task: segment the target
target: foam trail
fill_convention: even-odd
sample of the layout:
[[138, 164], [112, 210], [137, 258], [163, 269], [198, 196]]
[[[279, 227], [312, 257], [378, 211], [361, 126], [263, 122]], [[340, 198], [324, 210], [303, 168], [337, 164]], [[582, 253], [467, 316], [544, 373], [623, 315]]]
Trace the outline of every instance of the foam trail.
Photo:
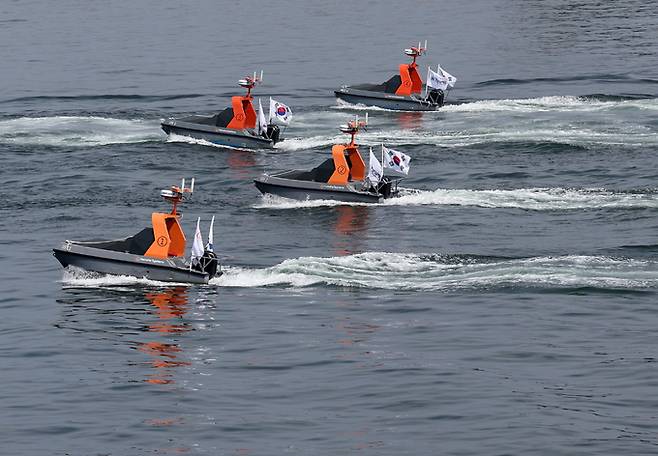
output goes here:
[[143, 277], [139, 277], [123, 275], [107, 275], [83, 270], [69, 265], [64, 271], [62, 279], [63, 288], [83, 288], [126, 287], [131, 288], [136, 286], [149, 287], [163, 287], [175, 285], [189, 285], [185, 283], [180, 283], [164, 282], [147, 279]]
[[414, 205], [443, 205], [472, 206], [488, 208], [512, 208], [541, 211], [550, 210], [603, 209], [627, 209], [658, 208], [658, 195], [651, 193], [614, 192], [602, 189], [529, 188], [527, 189], [499, 190], [440, 189], [433, 191], [417, 191], [402, 189], [403, 196], [386, 200], [384, 204], [401, 206]]
[[[433, 145], [448, 148], [466, 147], [481, 144], [534, 143], [565, 144], [579, 147], [592, 148], [602, 146], [658, 146], [658, 133], [641, 126], [626, 126], [622, 129], [597, 130], [583, 127], [566, 127], [558, 124], [553, 128], [538, 128], [530, 126], [522, 126], [517, 124], [467, 129], [457, 131], [445, 130], [443, 125], [438, 129], [420, 130], [400, 129], [394, 130], [388, 129], [364, 132], [359, 135], [359, 142], [363, 147], [374, 146], [384, 143], [392, 146], [413, 145]], [[277, 149], [293, 151], [324, 147], [328, 148], [333, 144], [346, 142], [344, 136], [328, 136], [324, 135], [305, 138], [290, 138], [276, 145]]]
[[321, 207], [328, 207], [349, 205], [350, 206], [375, 206], [378, 204], [369, 203], [349, 202], [345, 202], [330, 200], [306, 200], [300, 201], [269, 194], [266, 194], [262, 196], [260, 203], [254, 205], [254, 209], [295, 209]]
[[[545, 96], [541, 97], [522, 99], [502, 99], [484, 100], [455, 104], [446, 104], [437, 111], [427, 111], [428, 115], [435, 113], [448, 112], [482, 113], [513, 112], [519, 113], [542, 112], [552, 111], [559, 112], [590, 112], [633, 108], [643, 110], [658, 110], [658, 99], [641, 99], [606, 101], [576, 96]], [[366, 110], [392, 112], [403, 112], [398, 110], [392, 110], [360, 103], [354, 104], [338, 99], [333, 109], [342, 110]]]
[[497, 259], [459, 255], [424, 255], [378, 252], [369, 252], [341, 257], [304, 257], [286, 260], [275, 266], [263, 269], [227, 268], [223, 276], [212, 280], [210, 284], [226, 287], [303, 287], [327, 285], [345, 287], [397, 290], [423, 290], [486, 289], [504, 287], [578, 288], [587, 287], [610, 289], [645, 289], [658, 287], [658, 262], [600, 256], [579, 256], [539, 257], [523, 259]]
[[52, 117], [24, 117], [0, 121], [0, 143], [29, 145], [66, 146], [80, 147], [85, 146], [99, 146], [113, 144], [123, 144], [159, 141], [163, 138], [156, 122], [136, 119], [121, 119], [90, 116], [54, 116]]
[[361, 111], [365, 110], [372, 111], [397, 112], [419, 112], [417, 111], [410, 111], [396, 110], [388, 109], [377, 106], [368, 105], [361, 103], [350, 103], [344, 100], [340, 99], [336, 99], [337, 104], [331, 107], [332, 109], [339, 110], [350, 110]]
[[345, 142], [345, 136], [335, 136], [317, 136], [305, 138], [287, 138], [283, 141], [275, 145], [275, 149], [291, 151], [305, 150], [327, 146], [329, 147], [334, 144]]
[[290, 209], [349, 205], [354, 206], [425, 206], [429, 205], [444, 206], [467, 206], [489, 208], [509, 208], [539, 211], [588, 209], [631, 209], [658, 208], [658, 193], [614, 192], [602, 189], [527, 188], [523, 189], [501, 190], [440, 189], [432, 191], [425, 191], [409, 189], [401, 189], [401, 196], [385, 200], [383, 204], [369, 203], [353, 203], [328, 200], [316, 200], [298, 201], [270, 195], [263, 196], [260, 204], [253, 206], [260, 209]]
[[457, 104], [444, 105], [439, 112], [493, 113], [502, 112], [514, 112], [521, 113], [554, 111], [559, 112], [590, 112], [632, 108], [646, 110], [658, 110], [658, 99], [647, 99], [612, 101], [603, 101], [574, 96], [547, 96], [538, 98], [520, 99], [510, 99], [486, 100]]
[[383, 142], [392, 145], [433, 145], [449, 148], [464, 147], [481, 144], [532, 143], [541, 143], [564, 144], [589, 148], [597, 147], [602, 145], [613, 146], [658, 146], [658, 133], [641, 126], [629, 126], [609, 128], [603, 125], [601, 130], [596, 130], [591, 128], [557, 125], [553, 128], [539, 128], [528, 125], [512, 124], [493, 127], [484, 127], [454, 131], [445, 129], [441, 126], [436, 130], [390, 130], [365, 133], [359, 137], [364, 145], [375, 145]]
[[353, 118], [351, 114], [333, 110], [327, 110], [323, 107], [317, 107], [317, 110], [296, 113], [294, 120], [290, 127], [291, 129], [300, 130], [300, 129], [304, 130], [308, 128], [315, 128], [319, 125], [327, 124], [336, 126], [340, 123], [345, 123], [346, 120]]
[[[658, 147], [658, 132], [641, 120], [648, 115], [645, 111], [658, 111], [658, 99], [602, 100], [573, 96], [548, 96], [539, 98], [519, 99], [484, 100], [444, 106], [439, 111], [422, 113], [415, 122], [424, 128], [373, 129], [360, 135], [359, 140], [366, 145], [384, 142], [393, 146], [412, 145], [434, 145], [447, 148], [467, 147], [481, 144], [532, 143], [564, 144], [577, 147], [594, 148], [602, 146], [641, 147]], [[518, 119], [518, 114], [537, 114], [534, 123]], [[362, 105], [342, 104], [338, 109], [373, 109]], [[627, 113], [634, 111], [638, 117], [637, 121], [619, 122], [620, 114], [629, 120], [633, 117]], [[595, 123], [582, 121], [595, 116], [599, 120]], [[476, 116], [479, 122], [472, 122]]]

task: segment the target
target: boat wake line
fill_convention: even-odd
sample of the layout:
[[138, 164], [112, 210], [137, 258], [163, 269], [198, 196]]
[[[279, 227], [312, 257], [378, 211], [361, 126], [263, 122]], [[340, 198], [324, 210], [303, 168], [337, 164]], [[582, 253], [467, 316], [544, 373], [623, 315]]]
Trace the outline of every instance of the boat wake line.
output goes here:
[[[466, 147], [485, 144], [553, 144], [580, 147], [588, 149], [604, 146], [635, 147], [658, 147], [658, 132], [641, 125], [616, 126], [603, 122], [599, 127], [588, 127], [567, 126], [557, 123], [552, 126], [540, 127], [516, 124], [478, 127], [454, 125], [454, 130], [445, 125], [429, 130], [398, 129], [366, 132], [361, 135], [360, 142], [363, 146], [375, 146], [385, 143], [390, 146], [429, 145], [447, 148]], [[290, 138], [276, 145], [275, 149], [293, 151], [324, 147], [329, 147], [341, 138], [337, 136], [313, 136], [306, 138]]]
[[[474, 101], [444, 105], [437, 111], [425, 113], [428, 117], [443, 112], [468, 112], [472, 113], [483, 112], [501, 112], [520, 113], [553, 111], [558, 112], [582, 112], [613, 111], [619, 109], [632, 109], [658, 111], [658, 99], [654, 98], [605, 99], [605, 97], [587, 96], [546, 96], [537, 98], [515, 99], [497, 99]], [[352, 104], [339, 99], [336, 106], [331, 108], [341, 110], [365, 110], [395, 112], [401, 112], [374, 106], [369, 106], [362, 104]]]
[[0, 120], [0, 143], [8, 144], [74, 147], [97, 146], [162, 141], [163, 136], [156, 121], [136, 119], [123, 119], [92, 116], [53, 116], [51, 117], [25, 117]]
[[[514, 258], [434, 254], [423, 255], [404, 253], [367, 252], [353, 255], [334, 257], [303, 257], [285, 260], [275, 266], [258, 269], [238, 267], [225, 267], [223, 276], [211, 280], [208, 286], [227, 287], [269, 287], [294, 288], [323, 286], [368, 289], [414, 291], [487, 290], [513, 287], [521, 288], [560, 289], [588, 288], [618, 290], [651, 290], [658, 287], [658, 261], [614, 257], [578, 255]], [[104, 276], [92, 278], [68, 272], [64, 279], [65, 287], [84, 288], [131, 286], [168, 286], [172, 285], [137, 278]]]
[[[485, 144], [556, 144], [590, 149], [602, 146], [621, 147], [658, 147], [658, 132], [650, 121], [658, 116], [658, 98], [629, 98], [595, 95], [589, 96], [548, 96], [524, 99], [506, 99], [471, 101], [445, 105], [439, 111], [422, 113], [415, 117], [409, 117], [409, 113], [392, 112], [381, 118], [395, 127], [368, 131], [360, 137], [364, 145], [375, 145], [383, 141], [392, 146], [417, 145], [433, 145], [446, 148], [466, 147]], [[329, 145], [335, 138], [316, 136], [309, 138], [289, 141], [280, 145], [282, 149], [294, 150]], [[383, 110], [362, 105], [347, 105], [343, 102], [333, 110]], [[526, 114], [535, 114], [530, 119]]]
[[658, 98], [609, 100], [586, 96], [545, 96], [536, 98], [520, 99], [505, 99], [476, 101], [443, 106], [442, 110], [449, 112], [499, 112], [503, 111], [514, 112], [544, 112], [548, 111], [563, 112], [583, 112], [612, 111], [632, 109], [654, 111], [658, 111]]
[[401, 189], [401, 197], [386, 199], [382, 204], [352, 203], [328, 200], [317, 200], [297, 201], [269, 195], [262, 198], [261, 202], [253, 207], [260, 209], [291, 209], [347, 205], [378, 206], [424, 206], [428, 205], [447, 206], [466, 206], [488, 208], [507, 208], [538, 211], [547, 211], [589, 209], [635, 209], [658, 208], [658, 192], [648, 190], [633, 192], [618, 192], [601, 189], [528, 188], [502, 190], [438, 189], [431, 191]]

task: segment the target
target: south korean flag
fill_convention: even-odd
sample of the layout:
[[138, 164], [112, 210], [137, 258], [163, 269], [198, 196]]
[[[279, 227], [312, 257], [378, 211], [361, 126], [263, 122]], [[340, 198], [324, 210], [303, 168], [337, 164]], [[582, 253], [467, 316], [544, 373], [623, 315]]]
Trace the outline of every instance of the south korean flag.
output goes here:
[[410, 163], [411, 157], [401, 152], [391, 149], [389, 149], [382, 145], [382, 149], [384, 157], [384, 167], [390, 170], [395, 173], [403, 175], [408, 175], [410, 167]]

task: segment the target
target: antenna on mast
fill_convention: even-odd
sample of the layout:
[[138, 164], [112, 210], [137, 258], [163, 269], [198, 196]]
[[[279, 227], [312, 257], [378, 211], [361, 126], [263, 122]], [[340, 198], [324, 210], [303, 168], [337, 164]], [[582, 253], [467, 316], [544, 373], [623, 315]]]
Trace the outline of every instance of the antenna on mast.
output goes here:
[[255, 87], [262, 79], [262, 75], [263, 73], [261, 69], [261, 75], [260, 80], [257, 76], [257, 72], [255, 71], [253, 72], [253, 76], [248, 76], [238, 81], [238, 85], [247, 89], [247, 97], [251, 97], [251, 89]]
[[171, 186], [170, 189], [165, 189], [161, 190], [160, 194], [162, 197], [173, 205], [171, 213], [173, 215], [177, 215], [177, 205], [185, 199], [185, 193], [192, 193], [194, 188], [195, 178], [191, 178], [191, 184], [190, 188], [185, 188], [185, 178], [182, 178], [181, 185], [180, 187], [175, 186]]
[[412, 47], [404, 49], [404, 53], [413, 59], [413, 61], [411, 65], [415, 67], [416, 65], [416, 61], [417, 57], [423, 55], [426, 49], [421, 46], [421, 41], [419, 41], [417, 47]]
[[355, 114], [355, 120], [351, 121], [344, 125], [340, 125], [340, 131], [351, 135], [351, 140], [348, 146], [355, 146], [355, 141], [354, 143], [355, 136], [359, 131], [362, 128], [366, 129], [368, 120], [368, 114], [366, 111], [366, 116], [365, 121], [359, 121], [359, 116]]

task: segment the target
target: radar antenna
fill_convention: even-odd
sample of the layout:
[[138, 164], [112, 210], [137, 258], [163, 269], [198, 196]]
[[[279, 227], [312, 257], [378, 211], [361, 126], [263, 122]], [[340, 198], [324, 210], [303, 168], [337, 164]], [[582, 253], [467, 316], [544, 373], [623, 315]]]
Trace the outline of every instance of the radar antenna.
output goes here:
[[251, 97], [251, 89], [255, 87], [258, 84], [262, 82], [263, 78], [263, 71], [261, 70], [259, 76], [255, 71], [252, 76], [247, 76], [244, 78], [239, 80], [238, 83], [240, 86], [247, 89], [247, 97]]
[[[177, 205], [183, 201], [191, 196], [194, 190], [195, 178], [191, 178], [191, 182], [189, 187], [185, 187], [185, 178], [183, 178], [180, 186], [173, 186], [169, 189], [165, 189], [161, 190], [160, 194], [164, 199], [172, 204], [172, 208], [171, 215], [178, 215], [177, 210]], [[187, 198], [185, 195], [186, 193], [190, 195]]]
[[351, 135], [349, 146], [355, 146], [355, 137], [361, 128], [362, 129], [366, 130], [368, 123], [368, 114], [366, 112], [365, 121], [360, 121], [358, 115], [356, 115], [354, 120], [350, 121], [346, 124], [340, 125], [340, 131], [347, 134]]
[[404, 53], [409, 56], [413, 59], [412, 65], [416, 65], [416, 59], [427, 52], [427, 40], [425, 40], [424, 46], [421, 46], [421, 42], [419, 40], [418, 46], [404, 49]]

